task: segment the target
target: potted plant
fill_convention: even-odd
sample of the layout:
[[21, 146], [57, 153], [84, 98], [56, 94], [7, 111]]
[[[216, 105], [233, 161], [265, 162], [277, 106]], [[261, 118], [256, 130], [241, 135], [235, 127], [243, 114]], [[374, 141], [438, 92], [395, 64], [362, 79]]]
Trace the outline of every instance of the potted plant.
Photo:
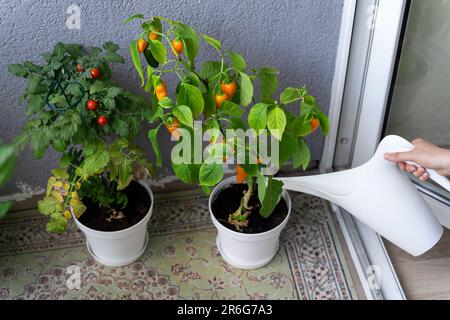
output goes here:
[[[249, 69], [243, 56], [233, 51], [224, 52], [220, 41], [202, 33], [201, 38], [217, 52], [218, 60], [203, 61], [197, 69], [196, 59], [200, 46], [199, 37], [194, 29], [179, 22], [156, 16], [147, 21], [143, 15], [137, 14], [125, 21], [141, 20], [142, 33], [139, 38], [132, 41], [130, 47], [132, 58], [146, 91], [152, 94], [154, 120], [158, 125], [148, 133], [156, 154], [160, 158], [156, 136], [159, 129], [164, 125], [177, 143], [172, 151], [172, 169], [179, 179], [186, 183], [199, 185], [210, 197], [209, 203], [212, 221], [218, 230], [217, 245], [222, 256], [229, 264], [242, 268], [256, 268], [267, 264], [276, 253], [280, 233], [289, 219], [291, 205], [288, 193], [283, 190], [283, 183], [272, 177], [278, 169], [290, 161], [293, 167], [306, 169], [310, 160], [310, 153], [304, 137], [313, 133], [319, 126], [326, 135], [329, 125], [327, 117], [320, 109], [315, 99], [305, 87], [296, 88], [292, 87], [284, 89], [278, 99], [273, 98], [279, 86], [278, 71], [274, 68]], [[178, 80], [173, 98], [169, 97], [166, 84], [167, 74], [175, 74]], [[235, 163], [237, 176], [224, 179], [224, 164], [229, 165]], [[199, 134], [207, 144], [204, 150], [197, 147], [203, 145], [196, 140]], [[254, 85], [259, 84], [259, 97], [254, 97]], [[147, 60], [146, 77], [140, 58]], [[258, 140], [266, 143], [250, 144], [247, 140]]]
[[134, 143], [134, 138], [140, 129], [141, 122], [152, 115], [143, 97], [136, 96], [116, 85], [111, 79], [111, 63], [124, 63], [123, 58], [117, 53], [118, 45], [108, 42], [101, 48], [96, 47], [85, 50], [81, 45], [57, 43], [52, 52], [43, 54], [45, 62], [41, 64], [27, 63], [9, 65], [9, 72], [28, 81], [22, 98], [27, 104], [25, 112], [29, 119], [25, 124], [22, 133], [11, 143], [18, 152], [29, 144], [35, 158], [41, 158], [49, 146], [61, 154], [60, 167], [52, 170], [52, 175], [49, 179], [45, 198], [38, 203], [39, 211], [49, 218], [47, 230], [53, 232], [63, 232], [72, 216], [79, 228], [85, 233], [87, 247], [94, 258], [105, 265], [116, 266], [127, 264], [138, 258], [144, 251], [146, 244], [146, 226], [152, 213], [153, 196], [149, 187], [140, 180], [145, 178], [152, 166], [146, 158], [144, 150]]

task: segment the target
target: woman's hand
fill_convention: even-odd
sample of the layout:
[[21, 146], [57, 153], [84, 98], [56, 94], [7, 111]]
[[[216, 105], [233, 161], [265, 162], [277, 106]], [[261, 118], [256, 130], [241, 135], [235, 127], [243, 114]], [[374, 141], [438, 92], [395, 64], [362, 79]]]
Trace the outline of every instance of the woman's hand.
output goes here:
[[[411, 143], [415, 146], [413, 150], [408, 152], [388, 153], [385, 154], [385, 159], [397, 163], [402, 170], [413, 174], [421, 180], [425, 181], [429, 178], [429, 174], [427, 173], [425, 168], [433, 169], [443, 176], [450, 176], [450, 150], [441, 148], [422, 139], [416, 139]], [[419, 167], [405, 163], [405, 161], [411, 161], [417, 163]]]

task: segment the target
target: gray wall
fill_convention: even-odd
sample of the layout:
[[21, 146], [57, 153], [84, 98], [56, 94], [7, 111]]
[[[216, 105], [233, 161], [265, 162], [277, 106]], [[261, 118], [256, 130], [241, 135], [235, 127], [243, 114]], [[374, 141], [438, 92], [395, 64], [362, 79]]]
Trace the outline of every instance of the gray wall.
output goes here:
[[[137, 22], [126, 26], [120, 25], [123, 19], [136, 12], [143, 12], [146, 16], [159, 15], [178, 20], [191, 25], [200, 32], [208, 34], [222, 40], [224, 48], [231, 48], [245, 56], [250, 66], [273, 66], [280, 69], [282, 86], [298, 86], [306, 84], [317, 98], [324, 110], [328, 110], [343, 0], [165, 0], [153, 1], [97, 0], [93, 1], [81, 0], [16, 0], [12, 1], [0, 0], [0, 42], [2, 46], [0, 50], [0, 138], [7, 143], [20, 132], [24, 119], [23, 107], [17, 101], [24, 88], [25, 80], [14, 77], [7, 72], [7, 65], [27, 60], [41, 61], [40, 54], [51, 49], [56, 42], [77, 42], [86, 45], [98, 45], [109, 39], [120, 45], [122, 55], [126, 56], [126, 64], [115, 68], [114, 78], [122, 85], [136, 93], [142, 94], [128, 54], [127, 48], [131, 37], [138, 34], [139, 28]], [[45, 186], [50, 169], [57, 165], [57, 154], [50, 151], [42, 160], [34, 160], [27, 150], [20, 157], [13, 181], [0, 191], [0, 195], [16, 192], [15, 182], [23, 181], [35, 186]], [[69, 30], [65, 24], [68, 15], [66, 11], [71, 4], [78, 4], [81, 9], [81, 30]], [[314, 159], [319, 159], [324, 141], [317, 133], [310, 141]], [[144, 131], [139, 141], [150, 150]]]

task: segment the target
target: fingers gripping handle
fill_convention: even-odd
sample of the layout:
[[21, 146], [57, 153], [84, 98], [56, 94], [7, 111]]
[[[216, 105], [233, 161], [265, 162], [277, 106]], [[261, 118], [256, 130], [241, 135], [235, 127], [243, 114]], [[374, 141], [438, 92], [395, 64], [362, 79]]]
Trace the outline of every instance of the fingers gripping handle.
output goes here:
[[[402, 138], [398, 136], [389, 136], [385, 138], [386, 145], [385, 143], [385, 148], [386, 148], [385, 152], [393, 153], [398, 152], [406, 152], [410, 151], [414, 149], [414, 145]], [[426, 168], [428, 174], [430, 178], [448, 191], [450, 191], [450, 182], [447, 178], [440, 175], [433, 169]], [[406, 163], [419, 167], [422, 167], [416, 163], [412, 161], [406, 161]]]
[[[436, 171], [432, 169], [426, 168], [427, 173], [428, 173], [430, 178], [448, 191], [450, 192], [450, 182], [446, 177], [439, 175]], [[417, 167], [421, 167], [421, 166], [414, 162], [410, 161], [406, 161], [407, 164], [413, 165]]]

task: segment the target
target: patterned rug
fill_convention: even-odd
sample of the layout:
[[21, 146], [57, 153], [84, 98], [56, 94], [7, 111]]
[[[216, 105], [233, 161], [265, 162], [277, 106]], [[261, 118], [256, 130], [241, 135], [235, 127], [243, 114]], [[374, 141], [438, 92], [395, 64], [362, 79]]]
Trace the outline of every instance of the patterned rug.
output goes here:
[[150, 242], [143, 257], [129, 266], [118, 268], [106, 267], [97, 263], [87, 252], [83, 235], [73, 224], [63, 236], [45, 232], [45, 218], [34, 210], [10, 214], [0, 222], [0, 299], [343, 299], [348, 300], [357, 298], [327, 202], [318, 198], [302, 194], [291, 194], [293, 202], [293, 211], [289, 222], [282, 234], [279, 251], [271, 263], [265, 267], [249, 271], [236, 269], [226, 264], [220, 256], [215, 244], [216, 231], [210, 220], [206, 196], [195, 190], [157, 195], [152, 221], [149, 225]]

